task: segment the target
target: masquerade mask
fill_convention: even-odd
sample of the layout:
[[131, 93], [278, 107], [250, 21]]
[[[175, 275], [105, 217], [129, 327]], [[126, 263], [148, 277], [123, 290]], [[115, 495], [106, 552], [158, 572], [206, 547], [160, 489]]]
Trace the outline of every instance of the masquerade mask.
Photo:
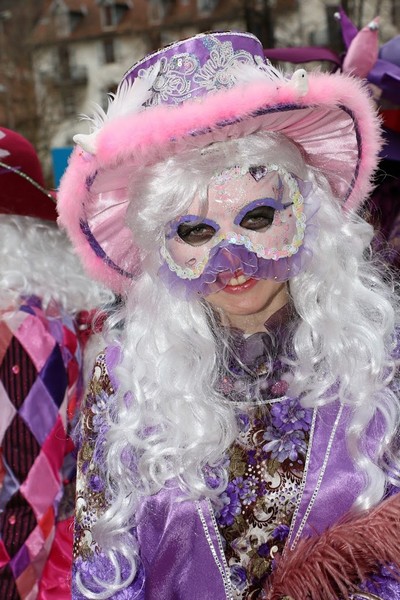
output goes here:
[[188, 214], [176, 218], [167, 225], [161, 253], [165, 263], [162, 271], [174, 285], [174, 280], [181, 280], [186, 289], [205, 296], [224, 288], [232, 277], [242, 275], [256, 279], [272, 279], [284, 281], [300, 270], [299, 261], [293, 261], [303, 243], [306, 223], [304, 211], [304, 197], [308, 196], [311, 186], [280, 166], [272, 164], [248, 169], [236, 167], [227, 170], [213, 177], [208, 188], [208, 209], [205, 217], [198, 195], [194, 199]]

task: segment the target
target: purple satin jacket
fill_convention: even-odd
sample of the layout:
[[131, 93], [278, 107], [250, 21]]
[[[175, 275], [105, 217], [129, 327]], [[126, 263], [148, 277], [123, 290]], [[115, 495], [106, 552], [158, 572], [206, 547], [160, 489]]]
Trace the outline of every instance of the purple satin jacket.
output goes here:
[[[210, 501], [206, 499], [199, 501], [179, 501], [179, 492], [171, 485], [155, 495], [145, 499], [137, 516], [137, 534], [142, 564], [141, 573], [128, 589], [110, 596], [116, 600], [128, 599], [145, 600], [225, 600], [233, 598], [228, 567], [224, 555], [221, 538]], [[300, 497], [293, 519], [287, 545], [293, 549], [301, 537], [319, 534], [349, 511], [363, 487], [363, 477], [357, 470], [347, 452], [345, 437], [345, 432], [348, 410], [336, 403], [314, 410], [311, 432]], [[400, 583], [388, 577], [380, 588], [380, 597], [384, 600], [400, 600]], [[382, 425], [377, 418], [371, 425], [368, 433], [369, 449], [372, 453], [377, 440], [381, 438], [383, 431]], [[97, 572], [95, 565], [89, 561], [83, 561], [79, 558], [75, 563], [75, 579], [78, 573]], [[116, 349], [112, 348], [107, 351], [106, 362], [113, 385], [113, 368], [118, 359]], [[73, 596], [75, 600], [85, 598], [74, 585]]]
[[[175, 492], [166, 489], [145, 501], [140, 515], [138, 533], [146, 580], [142, 598], [149, 600], [163, 599], [196, 600], [220, 600], [232, 598], [228, 569], [225, 560], [218, 529], [210, 502], [206, 500], [198, 502], [176, 502]], [[362, 476], [355, 468], [346, 450], [345, 433], [346, 411], [336, 404], [321, 408], [315, 411], [301, 498], [293, 519], [288, 544], [293, 549], [300, 537], [318, 534], [339, 520], [351, 507], [364, 486]], [[400, 599], [400, 582], [397, 586], [390, 579], [390, 600]], [[371, 446], [380, 437], [382, 428], [376, 423], [371, 429]], [[393, 585], [397, 588], [397, 595], [393, 595]]]

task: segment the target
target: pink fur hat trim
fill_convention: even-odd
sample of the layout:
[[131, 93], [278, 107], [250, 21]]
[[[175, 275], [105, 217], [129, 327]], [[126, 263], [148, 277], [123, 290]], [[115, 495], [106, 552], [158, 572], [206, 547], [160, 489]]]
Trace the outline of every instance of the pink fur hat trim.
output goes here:
[[132, 233], [124, 223], [128, 204], [136, 200], [128, 200], [128, 180], [131, 194], [134, 198], [134, 177], [140, 177], [140, 169], [193, 146], [203, 147], [213, 142], [245, 136], [257, 131], [281, 132], [303, 148], [307, 162], [318, 169], [327, 177], [334, 192], [346, 210], [353, 211], [358, 209], [370, 191], [381, 145], [380, 126], [373, 104], [364, 85], [354, 78], [338, 74], [317, 73], [308, 74], [308, 90], [300, 92], [290, 79], [272, 80], [267, 77], [236, 85], [230, 89], [210, 94], [201, 99], [188, 100], [177, 106], [168, 105], [151, 107], [136, 113], [118, 117], [103, 126], [96, 137], [96, 150], [93, 154], [76, 147], [58, 193], [59, 221], [67, 230], [90, 274], [118, 292], [123, 291], [140, 272], [139, 251], [135, 244]]

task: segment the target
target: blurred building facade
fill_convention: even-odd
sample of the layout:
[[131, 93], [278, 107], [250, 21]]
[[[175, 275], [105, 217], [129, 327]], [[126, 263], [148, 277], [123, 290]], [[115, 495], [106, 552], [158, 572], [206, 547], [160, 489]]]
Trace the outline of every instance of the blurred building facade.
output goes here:
[[[93, 101], [106, 108], [107, 94], [114, 91], [124, 72], [147, 53], [173, 41], [180, 37], [188, 37], [200, 31], [211, 29], [244, 29], [243, 13], [240, 0], [178, 0], [172, 3], [159, 0], [84, 0], [55, 0], [48, 2], [32, 35], [33, 57], [33, 68], [38, 106], [45, 122], [44, 131], [52, 146], [64, 146], [72, 143], [72, 135], [78, 130], [77, 115], [81, 113], [91, 114]], [[45, 141], [42, 136], [42, 146]]]
[[[107, 103], [107, 94], [114, 91], [124, 72], [143, 55], [177, 39], [190, 36], [202, 31], [231, 29], [251, 31], [261, 39], [264, 47], [310, 45], [326, 46], [337, 51], [341, 51], [341, 35], [334, 17], [340, 3], [335, 0], [0, 0], [0, 123], [18, 130], [36, 145], [49, 175], [51, 171], [50, 152], [52, 148], [72, 145], [72, 136], [79, 131], [87, 131], [87, 125], [79, 123], [78, 114], [91, 114], [93, 101], [105, 107]], [[380, 11], [382, 24], [381, 35], [383, 42], [399, 32], [400, 14], [400, 0], [349, 0], [340, 2], [358, 26], [363, 26]]]
[[19, 0], [0, 0], [0, 125], [17, 129], [30, 140], [34, 139], [37, 126], [36, 99], [33, 83], [31, 52], [29, 48], [29, 41], [34, 25], [40, 17], [43, 6], [42, 0], [28, 1], [23, 3]]

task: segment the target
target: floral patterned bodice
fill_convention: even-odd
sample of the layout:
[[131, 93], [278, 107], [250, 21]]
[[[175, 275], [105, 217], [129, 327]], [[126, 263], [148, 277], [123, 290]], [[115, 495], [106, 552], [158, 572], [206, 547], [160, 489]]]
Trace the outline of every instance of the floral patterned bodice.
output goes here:
[[220, 497], [223, 505], [215, 510], [222, 539], [236, 599], [254, 599], [259, 597], [262, 587], [262, 583], [272, 570], [274, 555], [282, 552], [288, 535], [293, 514], [299, 497], [312, 415], [312, 411], [304, 410], [296, 400], [284, 399], [270, 404], [249, 406], [238, 414], [240, 433], [228, 454], [229, 484]]
[[306, 457], [313, 411], [303, 409], [298, 400], [286, 397], [288, 385], [285, 378], [287, 367], [281, 362], [281, 346], [286, 333], [286, 325], [291, 316], [291, 307], [283, 307], [268, 323], [269, 333], [261, 332], [246, 338], [239, 332], [233, 332], [235, 355], [230, 357], [229, 367], [220, 382], [220, 391], [235, 405], [239, 432], [238, 437], [227, 453], [225, 466], [229, 474], [229, 482], [214, 508], [234, 591], [234, 599], [258, 599], [265, 580], [273, 569], [274, 555], [283, 551], [299, 496]]

